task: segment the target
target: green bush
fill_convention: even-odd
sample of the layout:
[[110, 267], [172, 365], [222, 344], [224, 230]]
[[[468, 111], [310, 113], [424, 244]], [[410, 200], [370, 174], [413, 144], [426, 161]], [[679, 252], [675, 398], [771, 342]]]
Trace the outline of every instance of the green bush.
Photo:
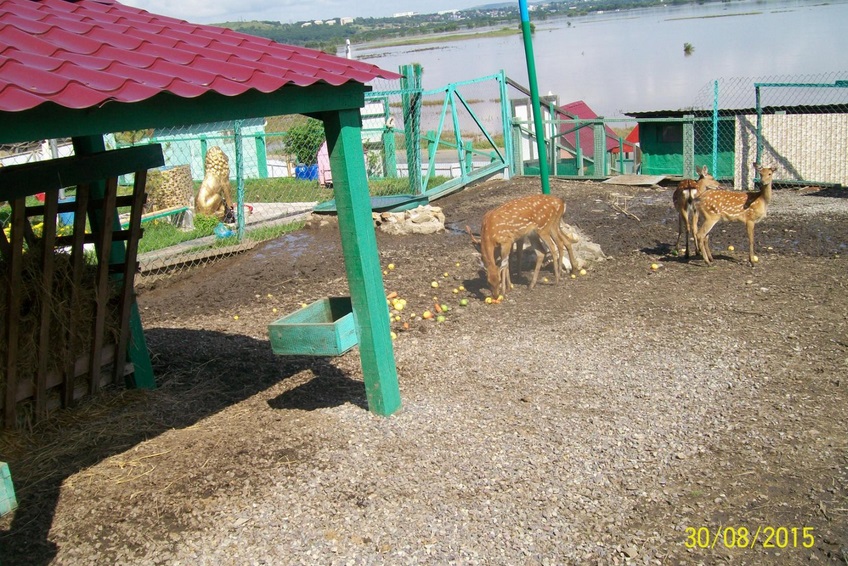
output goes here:
[[288, 131], [284, 134], [283, 138], [287, 151], [295, 156], [298, 164], [311, 165], [317, 163], [317, 154], [325, 139], [325, 135], [322, 121], [311, 118], [307, 119], [290, 127]]

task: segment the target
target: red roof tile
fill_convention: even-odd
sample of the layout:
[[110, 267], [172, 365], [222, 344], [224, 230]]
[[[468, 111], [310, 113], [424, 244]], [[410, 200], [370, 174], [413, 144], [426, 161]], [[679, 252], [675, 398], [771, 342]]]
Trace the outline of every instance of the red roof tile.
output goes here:
[[108, 100], [129, 103], [145, 100], [163, 92], [191, 99], [211, 91], [232, 97], [253, 89], [267, 94], [287, 85], [304, 87], [319, 83], [336, 86], [351, 82], [366, 83], [376, 78], [397, 79], [399, 75], [359, 61], [345, 59], [310, 49], [295, 47], [213, 26], [198, 25], [123, 5], [113, 0], [0, 0], [0, 112], [24, 111], [48, 102], [75, 109], [95, 106]]

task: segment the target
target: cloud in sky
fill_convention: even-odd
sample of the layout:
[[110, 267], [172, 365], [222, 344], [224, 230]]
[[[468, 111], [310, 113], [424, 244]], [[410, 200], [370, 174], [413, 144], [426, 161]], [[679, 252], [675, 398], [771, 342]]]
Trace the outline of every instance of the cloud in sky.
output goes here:
[[385, 17], [402, 12], [432, 13], [445, 10], [470, 8], [480, 4], [480, 0], [432, 0], [426, 3], [419, 0], [361, 0], [354, 2], [346, 0], [166, 0], [118, 0], [122, 3], [154, 13], [203, 24], [231, 21], [254, 20], [280, 21], [284, 23], [291, 23], [299, 21], [343, 17]]

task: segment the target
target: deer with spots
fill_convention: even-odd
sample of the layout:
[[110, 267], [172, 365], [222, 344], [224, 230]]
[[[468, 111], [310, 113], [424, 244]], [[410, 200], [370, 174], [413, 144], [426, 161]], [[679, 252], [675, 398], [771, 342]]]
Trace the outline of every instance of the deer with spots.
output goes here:
[[757, 263], [758, 259], [754, 252], [754, 233], [755, 225], [766, 216], [768, 207], [772, 198], [772, 182], [775, 169], [771, 167], [763, 167], [758, 164], [753, 164], [761, 179], [761, 187], [759, 191], [751, 192], [745, 192], [715, 189], [708, 190], [695, 199], [695, 209], [704, 221], [696, 233], [696, 244], [705, 262], [709, 265], [713, 259], [709, 245], [709, 234], [715, 224], [722, 220], [742, 222], [746, 225], [749, 244], [749, 261], [751, 265]]
[[511, 200], [488, 212], [483, 217], [479, 241], [482, 262], [487, 273], [488, 284], [494, 297], [505, 294], [510, 285], [509, 272], [509, 256], [515, 241], [522, 247], [524, 238], [528, 236], [536, 255], [536, 263], [530, 288], [534, 288], [546, 254], [540, 243], [547, 247], [553, 258], [555, 278], [558, 283], [561, 273], [563, 248], [567, 251], [572, 267], [572, 274], [576, 272], [577, 266], [572, 247], [572, 241], [564, 232], [561, 225], [566, 206], [562, 199], [549, 195], [532, 195]]
[[709, 173], [706, 165], [695, 169], [699, 176], [697, 181], [690, 179], [683, 179], [673, 193], [673, 204], [678, 213], [678, 235], [675, 250], [679, 249], [679, 242], [681, 237], [685, 232], [686, 242], [686, 258], [690, 257], [689, 241], [690, 237], [694, 240], [695, 252], [698, 252], [696, 233], [698, 226], [698, 214], [694, 206], [695, 199], [708, 189], [719, 188], [718, 184], [713, 176]]

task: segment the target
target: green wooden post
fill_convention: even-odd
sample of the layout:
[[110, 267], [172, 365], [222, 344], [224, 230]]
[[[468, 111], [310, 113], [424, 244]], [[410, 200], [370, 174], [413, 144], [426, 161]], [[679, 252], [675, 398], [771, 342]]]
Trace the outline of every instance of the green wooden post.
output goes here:
[[[684, 178], [690, 178], [694, 176], [696, 167], [695, 161], [694, 120], [694, 115], [685, 115], [682, 125], [683, 135], [683, 174]], [[712, 172], [715, 176], [717, 173], [713, 168]]]
[[605, 131], [603, 117], [599, 117], [597, 121], [594, 124], [594, 150], [595, 176], [603, 176], [607, 174], [606, 145]]
[[516, 123], [512, 124], [512, 138], [513, 156], [512, 160], [514, 165], [513, 175], [518, 175], [520, 176], [524, 175], [524, 159], [522, 153], [522, 142], [521, 125]]
[[421, 172], [421, 159], [419, 147], [420, 129], [420, 116], [422, 104], [422, 92], [421, 81], [422, 67], [418, 64], [400, 66], [400, 74], [404, 75], [401, 80], [402, 98], [402, 103], [404, 115], [404, 129], [409, 177], [410, 191], [413, 195], [423, 194], [424, 190], [422, 185]]
[[514, 133], [514, 126], [512, 132], [510, 132], [511, 118], [509, 103], [509, 98], [505, 70], [500, 70], [498, 76], [498, 80], [501, 103], [502, 123], [502, 128], [504, 135], [504, 154], [509, 160], [506, 178], [510, 178], [516, 175], [516, 160], [515, 158], [517, 154], [514, 150], [514, 144], [516, 139]]
[[254, 136], [258, 165], [258, 177], [263, 179], [268, 178], [267, 158], [265, 133], [256, 133]]
[[[151, 389], [155, 388], [155, 379], [138, 308], [137, 303], [133, 297], [130, 315], [130, 327], [131, 337], [128, 349], [128, 355], [134, 366], [134, 385], [138, 388]], [[105, 144], [102, 136], [72, 137], [74, 151], [77, 156], [105, 151]], [[109, 262], [113, 264], [124, 264], [126, 248], [122, 241], [112, 243]], [[91, 199], [102, 199], [105, 195], [105, 181], [91, 183]], [[113, 222], [113, 228], [116, 232], [121, 230], [120, 219], [116, 213]], [[96, 225], [98, 219], [90, 218], [91, 225]]]
[[384, 159], [385, 175], [388, 178], [397, 178], [398, 175], [397, 168], [396, 149], [394, 128], [387, 127], [383, 134]]
[[401, 402], [390, 331], [390, 325], [372, 217], [361, 135], [361, 116], [358, 109], [324, 113], [320, 117], [324, 123], [334, 184], [334, 190], [343, 252], [359, 342], [361, 361], [369, 410], [379, 415], [388, 416], [400, 408]]
[[235, 204], [237, 225], [237, 233], [238, 241], [242, 242], [245, 236], [244, 205], [244, 173], [245, 169], [244, 164], [243, 138], [242, 129], [243, 120], [235, 120], [234, 125], [235, 164], [236, 186], [236, 200]]
[[584, 160], [583, 151], [581, 146], [580, 129], [584, 126], [581, 126], [578, 120], [574, 120], [575, 128], [575, 154], [577, 169], [577, 175], [581, 177], [585, 175]]

